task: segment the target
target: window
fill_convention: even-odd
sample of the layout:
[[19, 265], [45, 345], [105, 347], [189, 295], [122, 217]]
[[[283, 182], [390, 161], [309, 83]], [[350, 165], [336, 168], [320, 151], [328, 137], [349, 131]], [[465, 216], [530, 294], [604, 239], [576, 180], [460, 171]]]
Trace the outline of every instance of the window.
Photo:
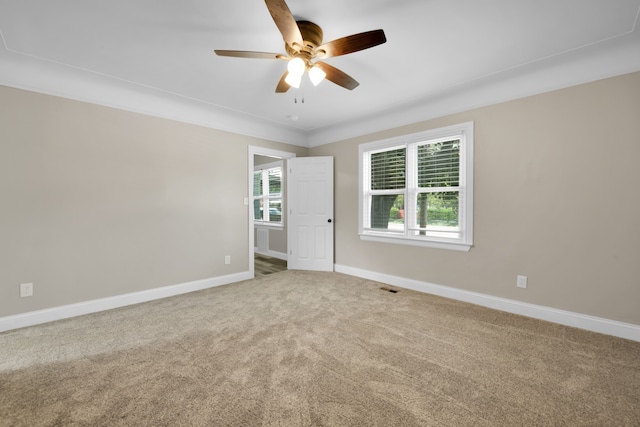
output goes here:
[[359, 232], [362, 239], [466, 251], [472, 246], [473, 168], [473, 122], [462, 124], [387, 140], [374, 142], [360, 145], [360, 215]]
[[253, 180], [253, 200], [254, 222], [263, 225], [271, 225], [282, 226], [282, 174], [283, 170], [281, 162], [274, 164], [256, 166], [254, 169]]

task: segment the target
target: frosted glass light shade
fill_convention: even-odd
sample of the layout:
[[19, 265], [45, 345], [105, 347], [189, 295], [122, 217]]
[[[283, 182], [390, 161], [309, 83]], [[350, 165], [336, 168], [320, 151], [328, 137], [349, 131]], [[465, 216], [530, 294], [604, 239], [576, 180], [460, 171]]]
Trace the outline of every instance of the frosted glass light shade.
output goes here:
[[316, 86], [326, 77], [326, 73], [320, 68], [317, 66], [313, 66], [309, 71], [309, 77], [313, 85]]
[[304, 61], [300, 58], [297, 57], [290, 60], [287, 66], [288, 71], [290, 76], [291, 75], [302, 76], [304, 73], [306, 67]]
[[302, 74], [298, 75], [288, 72], [287, 77], [286, 76], [285, 81], [289, 86], [296, 88], [296, 89], [300, 87], [302, 76]]

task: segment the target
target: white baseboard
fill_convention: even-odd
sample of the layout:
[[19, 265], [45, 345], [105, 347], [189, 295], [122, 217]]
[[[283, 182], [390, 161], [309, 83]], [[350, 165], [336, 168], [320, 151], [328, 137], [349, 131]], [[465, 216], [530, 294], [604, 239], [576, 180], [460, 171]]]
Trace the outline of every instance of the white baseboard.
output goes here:
[[420, 281], [335, 264], [335, 271], [346, 274], [404, 288], [471, 303], [490, 308], [565, 325], [636, 341], [640, 341], [640, 326], [553, 308], [488, 295]]
[[288, 257], [286, 253], [278, 252], [270, 250], [266, 251], [259, 251], [257, 247], [254, 248], [254, 253], [257, 254], [271, 257], [283, 260], [287, 261]]
[[40, 310], [0, 318], [0, 332], [49, 322], [121, 307], [191, 292], [251, 279], [249, 271], [235, 274], [189, 282], [120, 295]]
[[[556, 309], [454, 288], [335, 264], [335, 271], [346, 274], [404, 288], [449, 298], [507, 312], [601, 333], [640, 342], [640, 326], [563, 310]], [[248, 271], [236, 274], [190, 282], [94, 300], [9, 316], [0, 317], [0, 332], [49, 322], [125, 306], [247, 280], [252, 278]]]

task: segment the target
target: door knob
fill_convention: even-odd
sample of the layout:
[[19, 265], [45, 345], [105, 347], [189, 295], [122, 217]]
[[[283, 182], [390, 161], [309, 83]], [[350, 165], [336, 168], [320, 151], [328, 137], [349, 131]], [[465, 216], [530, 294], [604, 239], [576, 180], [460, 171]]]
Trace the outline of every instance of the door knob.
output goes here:
[[331, 223], [332, 221], [332, 219], [328, 219], [328, 223]]

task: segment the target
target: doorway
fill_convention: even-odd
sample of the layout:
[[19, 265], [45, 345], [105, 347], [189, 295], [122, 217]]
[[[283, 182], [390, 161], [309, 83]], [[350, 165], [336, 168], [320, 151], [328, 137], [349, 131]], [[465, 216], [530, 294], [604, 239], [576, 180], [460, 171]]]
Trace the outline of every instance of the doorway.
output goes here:
[[[282, 257], [286, 261], [288, 251], [287, 244], [287, 219], [286, 210], [287, 202], [286, 179], [286, 159], [296, 157], [296, 153], [275, 150], [254, 146], [249, 146], [248, 157], [249, 187], [248, 192], [249, 196], [247, 201], [249, 216], [249, 273], [254, 278], [256, 274], [256, 256], [260, 257], [259, 263], [263, 263], [266, 255], [275, 264], [282, 263]], [[278, 162], [282, 162], [283, 167], [282, 172], [283, 182], [280, 204], [262, 206], [258, 203], [254, 203], [254, 195], [258, 193], [254, 192], [254, 171], [257, 165], [265, 165], [272, 166]], [[276, 216], [279, 212], [282, 216], [282, 226], [260, 222], [260, 219], [269, 218], [269, 215]], [[258, 253], [255, 252], [258, 246]], [[254, 219], [258, 217], [258, 222]]]

